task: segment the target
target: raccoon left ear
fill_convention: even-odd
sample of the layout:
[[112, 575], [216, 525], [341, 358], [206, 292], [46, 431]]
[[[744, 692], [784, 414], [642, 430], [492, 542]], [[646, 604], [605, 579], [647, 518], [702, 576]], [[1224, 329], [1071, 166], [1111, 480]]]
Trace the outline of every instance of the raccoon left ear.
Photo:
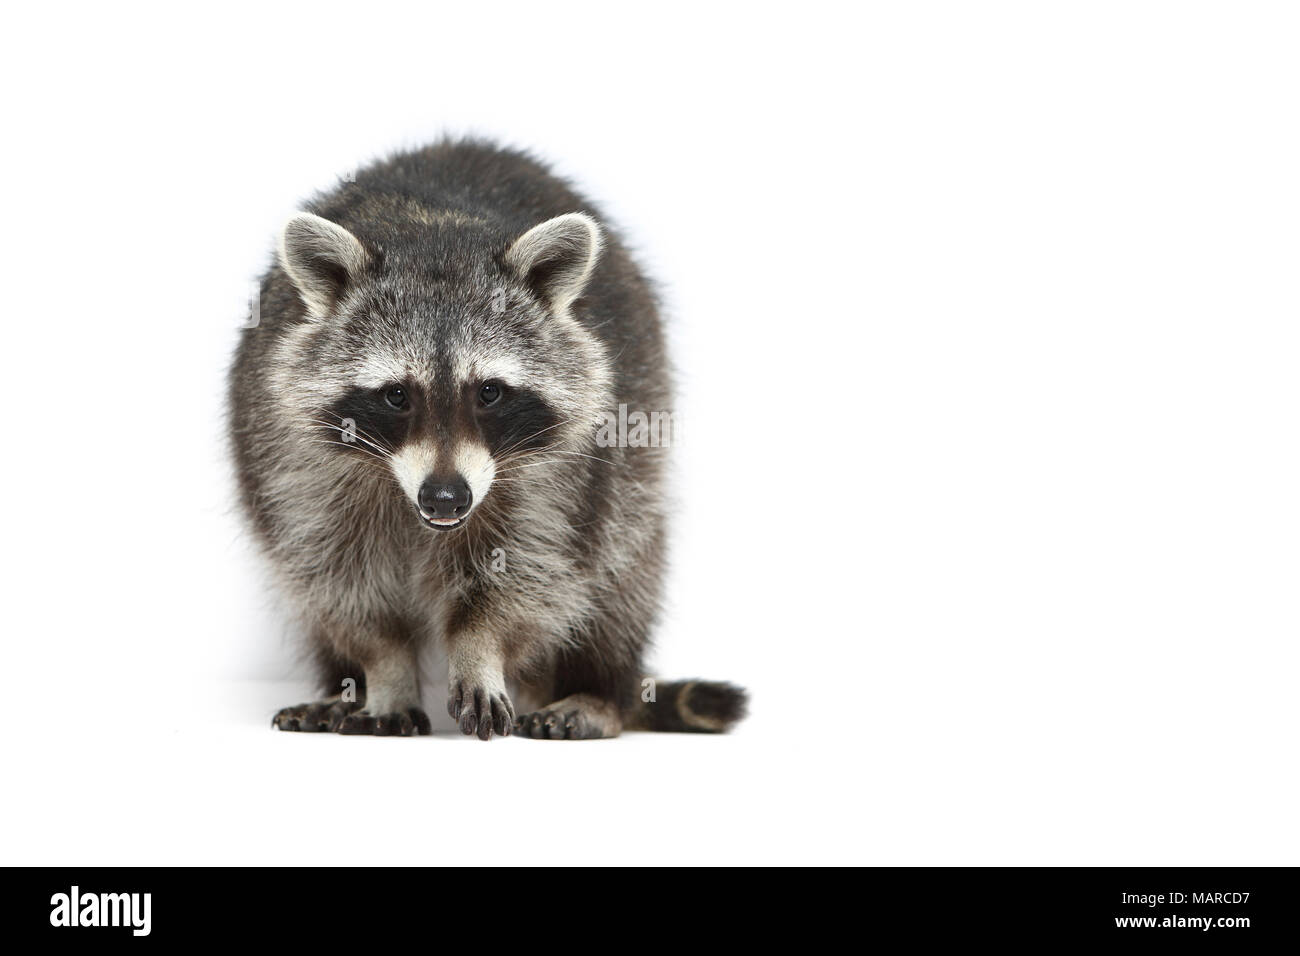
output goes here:
[[505, 256], [505, 262], [557, 311], [562, 311], [582, 294], [599, 257], [602, 241], [600, 228], [592, 217], [579, 213], [571, 213], [552, 218], [530, 229], [513, 242]]
[[342, 296], [349, 283], [354, 282], [369, 260], [366, 252], [357, 237], [340, 225], [313, 214], [299, 213], [290, 219], [283, 228], [279, 249], [280, 263], [297, 288], [310, 314], [317, 318], [325, 317]]

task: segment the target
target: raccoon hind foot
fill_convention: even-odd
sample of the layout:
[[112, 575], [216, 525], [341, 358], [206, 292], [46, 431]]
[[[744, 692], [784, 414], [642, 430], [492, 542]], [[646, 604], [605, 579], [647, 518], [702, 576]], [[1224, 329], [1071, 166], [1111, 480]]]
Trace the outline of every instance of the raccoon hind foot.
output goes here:
[[335, 732], [347, 716], [363, 706], [361, 702], [346, 702], [335, 696], [324, 700], [299, 704], [283, 708], [277, 712], [272, 721], [272, 726], [282, 731], [305, 732]]
[[272, 726], [282, 731], [334, 733], [350, 735], [398, 736], [427, 735], [431, 733], [431, 724], [426, 714], [417, 707], [380, 715], [372, 715], [362, 710], [364, 702], [354, 701], [345, 702], [336, 697], [324, 700], [283, 708], [273, 717]]
[[411, 707], [404, 710], [378, 715], [372, 715], [363, 711], [347, 715], [338, 727], [337, 732], [346, 735], [401, 736], [426, 735], [431, 734], [431, 724], [429, 718], [421, 708]]
[[617, 737], [622, 731], [621, 715], [616, 705], [589, 694], [575, 694], [552, 703], [535, 712], [519, 717], [515, 724], [515, 731], [521, 736], [536, 739], [595, 739]]

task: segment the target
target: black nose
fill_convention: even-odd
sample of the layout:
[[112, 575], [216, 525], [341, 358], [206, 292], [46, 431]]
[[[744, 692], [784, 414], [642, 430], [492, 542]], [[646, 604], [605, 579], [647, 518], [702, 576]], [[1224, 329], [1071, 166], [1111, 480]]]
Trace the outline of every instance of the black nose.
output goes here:
[[421, 487], [418, 494], [418, 503], [421, 509], [427, 516], [446, 519], [463, 517], [470, 509], [473, 494], [465, 480], [458, 478], [449, 482], [432, 479], [426, 480]]

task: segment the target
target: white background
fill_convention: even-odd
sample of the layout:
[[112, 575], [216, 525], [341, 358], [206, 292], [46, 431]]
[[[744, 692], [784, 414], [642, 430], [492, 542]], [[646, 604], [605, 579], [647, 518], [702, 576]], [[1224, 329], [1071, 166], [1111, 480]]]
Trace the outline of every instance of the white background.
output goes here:
[[[1287, 5], [1221, 3], [640, 5], [550, 3], [218, 5], [201, 14], [172, 5], [10, 10], [0, 57], [4, 90], [3, 211], [5, 410], [3, 856], [10, 863], [432, 863], [1298, 864], [1296, 728], [1300, 345], [1300, 23]], [[689, 430], [679, 460], [676, 562], [655, 672], [735, 679], [753, 691], [753, 716], [728, 738], [639, 734], [599, 743], [349, 738], [272, 733], [268, 717], [309, 690], [235, 512], [222, 424], [223, 378], [253, 280], [267, 266], [275, 229], [303, 198], [360, 162], [448, 131], [476, 131], [537, 150], [604, 204], [666, 290]]]

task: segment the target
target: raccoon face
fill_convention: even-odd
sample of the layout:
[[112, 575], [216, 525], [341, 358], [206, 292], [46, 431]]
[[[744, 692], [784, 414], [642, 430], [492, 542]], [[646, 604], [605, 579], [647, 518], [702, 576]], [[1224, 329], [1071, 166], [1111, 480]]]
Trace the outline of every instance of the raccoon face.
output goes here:
[[581, 213], [561, 216], [538, 225], [501, 248], [471, 230], [434, 244], [386, 245], [382, 252], [370, 248], [344, 227], [307, 213], [289, 221], [282, 236], [280, 262], [302, 297], [309, 319], [285, 337], [281, 382], [304, 419], [304, 427], [362, 464], [386, 464], [425, 527], [447, 532], [465, 525], [502, 473], [555, 455], [591, 433], [608, 401], [611, 373], [603, 348], [569, 313], [570, 304], [582, 293], [599, 256], [600, 232], [594, 221]]

